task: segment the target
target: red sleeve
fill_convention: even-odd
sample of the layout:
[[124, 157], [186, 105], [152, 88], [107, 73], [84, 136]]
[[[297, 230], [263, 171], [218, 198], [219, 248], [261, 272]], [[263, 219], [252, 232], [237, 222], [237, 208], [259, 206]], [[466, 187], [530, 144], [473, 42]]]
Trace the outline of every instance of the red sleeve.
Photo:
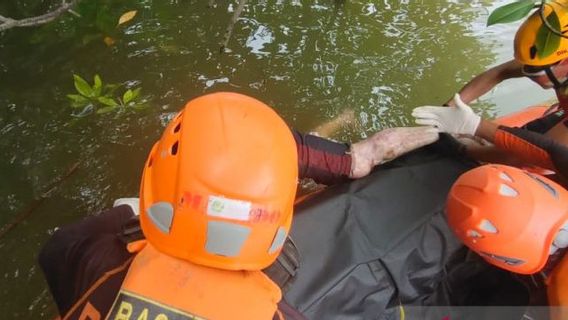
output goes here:
[[307, 134], [302, 134], [293, 130], [293, 134], [296, 141], [298, 153], [298, 162], [300, 178], [311, 178], [320, 183], [329, 185], [347, 180], [351, 169], [351, 156], [347, 153], [349, 149], [349, 145], [343, 143], [339, 143], [315, 136]]
[[568, 177], [568, 147], [565, 146], [542, 134], [519, 128], [513, 128], [500, 126], [495, 135], [495, 145], [500, 148], [510, 152], [515, 155], [520, 159], [528, 163], [547, 169], [553, 170], [564, 177]]

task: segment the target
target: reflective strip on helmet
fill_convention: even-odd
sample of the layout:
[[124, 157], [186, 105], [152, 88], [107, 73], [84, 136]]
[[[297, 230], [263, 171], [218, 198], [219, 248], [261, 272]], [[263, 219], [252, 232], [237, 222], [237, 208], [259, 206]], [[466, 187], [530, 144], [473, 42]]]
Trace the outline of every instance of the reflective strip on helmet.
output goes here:
[[521, 265], [525, 263], [525, 261], [518, 259], [507, 257], [497, 255], [485, 252], [478, 252], [481, 254], [487, 257], [512, 266], [517, 266]]
[[251, 232], [251, 228], [241, 225], [227, 222], [217, 221], [209, 221], [207, 228], [207, 236], [205, 248], [207, 252], [217, 255], [229, 257], [233, 257], [238, 256], [245, 242], [248, 238]]
[[268, 252], [270, 254], [272, 254], [278, 250], [282, 247], [285, 241], [287, 235], [286, 230], [282, 227], [280, 227], [277, 231], [275, 235], [275, 237], [271, 246]]
[[154, 204], [150, 207], [147, 210], [148, 215], [155, 226], [163, 232], [167, 234], [171, 231], [170, 230], [173, 218], [174, 212], [173, 206], [168, 202], [159, 202]]
[[540, 179], [535, 175], [528, 173], [526, 173], [527, 175], [537, 182], [547, 190], [550, 194], [556, 198], [558, 198], [558, 194], [556, 189], [544, 181]]

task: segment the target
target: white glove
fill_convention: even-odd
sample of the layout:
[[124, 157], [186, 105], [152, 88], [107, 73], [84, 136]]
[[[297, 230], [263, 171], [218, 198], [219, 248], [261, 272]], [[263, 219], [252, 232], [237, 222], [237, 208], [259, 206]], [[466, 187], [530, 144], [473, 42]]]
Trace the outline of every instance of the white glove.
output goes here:
[[352, 162], [350, 178], [360, 178], [369, 174], [373, 167], [377, 165], [394, 159], [406, 153], [436, 141], [439, 137], [437, 129], [432, 127], [400, 127], [398, 128], [391, 128], [383, 130], [364, 140], [358, 142], [351, 145], [351, 152]]
[[474, 135], [478, 127], [481, 120], [480, 116], [476, 115], [471, 108], [461, 100], [459, 94], [455, 94], [454, 99], [455, 107], [433, 106], [423, 106], [415, 108], [412, 113], [416, 123], [422, 125], [436, 126], [440, 132], [444, 132], [458, 134], [467, 134]]

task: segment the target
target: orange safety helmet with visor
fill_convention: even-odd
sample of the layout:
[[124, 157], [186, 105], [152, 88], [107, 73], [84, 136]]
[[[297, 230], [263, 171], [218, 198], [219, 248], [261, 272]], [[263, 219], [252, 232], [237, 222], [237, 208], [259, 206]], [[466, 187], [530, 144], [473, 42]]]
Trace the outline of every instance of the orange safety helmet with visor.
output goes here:
[[[557, 89], [566, 85], [568, 80], [568, 62], [564, 59], [568, 58], [568, 35], [564, 35], [567, 30], [568, 22], [568, 1], [564, 0], [559, 0], [548, 2], [544, 1], [540, 8], [535, 12], [521, 25], [516, 34], [514, 43], [515, 59], [519, 62], [523, 64], [522, 73], [544, 88], [555, 88]], [[552, 52], [546, 53], [543, 48], [538, 48], [537, 41], [539, 34], [548, 31], [550, 36], [559, 38], [558, 47]], [[560, 30], [554, 30], [554, 28], [548, 20], [554, 12], [559, 19]]]
[[475, 168], [461, 175], [451, 188], [447, 202], [447, 216], [450, 227], [465, 245], [483, 257], [487, 262], [507, 270], [522, 274], [532, 274], [540, 271], [545, 265], [550, 255], [568, 246], [568, 191], [556, 183], [544, 177], [517, 168], [501, 165], [492, 164]]
[[276, 112], [258, 100], [240, 94], [223, 92], [203, 96], [190, 101], [167, 127], [162, 137], [153, 147], [145, 166], [142, 179], [140, 197], [140, 217], [142, 230], [149, 243], [161, 252], [199, 265], [228, 270], [260, 270], [271, 264], [278, 256], [290, 228], [298, 176], [296, 144], [289, 128]]

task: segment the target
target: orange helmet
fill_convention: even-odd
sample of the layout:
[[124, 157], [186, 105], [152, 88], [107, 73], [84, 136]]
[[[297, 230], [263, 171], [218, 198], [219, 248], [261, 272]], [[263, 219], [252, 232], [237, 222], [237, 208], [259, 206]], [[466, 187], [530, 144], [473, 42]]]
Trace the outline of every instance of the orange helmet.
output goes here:
[[200, 265], [229, 270], [259, 270], [271, 264], [279, 254], [291, 224], [298, 172], [296, 144], [289, 128], [276, 112], [258, 100], [237, 93], [214, 93], [191, 100], [167, 127], [162, 137], [153, 147], [144, 168], [140, 194], [140, 216], [142, 229], [149, 242], [162, 252]]
[[[546, 178], [512, 167], [491, 164], [475, 168], [461, 175], [451, 188], [447, 202], [447, 212], [449, 225], [465, 245], [482, 256], [487, 262], [507, 270], [523, 274], [536, 273], [544, 267], [549, 255], [557, 250], [568, 246], [567, 236], [568, 228], [568, 192], [556, 183]], [[566, 232], [558, 232], [566, 227]]]
[[[544, 57], [543, 52], [539, 52], [537, 46], [537, 36], [542, 27], [546, 28], [543, 22], [540, 9], [535, 12], [521, 25], [516, 34], [514, 44], [515, 59], [524, 65], [537, 66], [542, 66], [551, 65], [564, 59], [568, 58], [568, 39], [564, 37], [560, 37], [560, 42], [556, 51]], [[560, 30], [555, 30], [561, 33], [568, 31], [568, 0], [557, 0], [548, 2], [542, 7], [544, 11], [543, 16], [548, 17], [553, 11], [556, 12], [560, 22]]]

